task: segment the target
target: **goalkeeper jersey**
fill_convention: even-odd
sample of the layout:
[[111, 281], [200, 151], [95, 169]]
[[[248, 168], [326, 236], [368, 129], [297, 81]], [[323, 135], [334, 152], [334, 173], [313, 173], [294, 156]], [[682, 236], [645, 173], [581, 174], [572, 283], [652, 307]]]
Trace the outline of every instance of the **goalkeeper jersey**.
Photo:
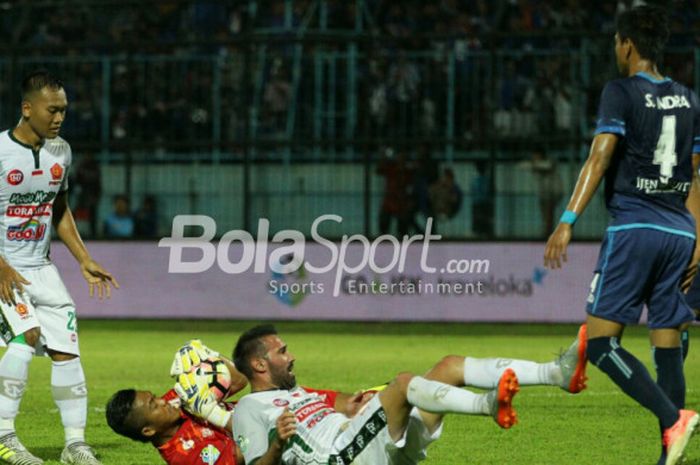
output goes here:
[[31, 147], [17, 140], [10, 131], [0, 133], [0, 230], [0, 255], [14, 268], [32, 268], [47, 265], [51, 231], [54, 200], [58, 193], [67, 190], [67, 173], [71, 163], [71, 150], [69, 144], [61, 138], [47, 139], [42, 147], [36, 151]]
[[[184, 421], [174, 437], [169, 441], [158, 448], [159, 453], [168, 465], [236, 465], [235, 444], [230, 435], [225, 430], [209, 424], [192, 416], [181, 410], [181, 415]], [[175, 391], [171, 390], [162, 397], [167, 401], [176, 402], [179, 408], [179, 399]]]
[[255, 392], [244, 396], [234, 409], [233, 426], [234, 437], [243, 454], [246, 463], [252, 463], [267, 452], [271, 439], [276, 436], [276, 421], [286, 407], [297, 417], [297, 432], [288, 442], [282, 457], [282, 465], [314, 465], [327, 464], [333, 442], [349, 420], [345, 415], [337, 412], [329, 406], [329, 400], [326, 395], [316, 392], [310, 392], [300, 386], [290, 390], [276, 390]]

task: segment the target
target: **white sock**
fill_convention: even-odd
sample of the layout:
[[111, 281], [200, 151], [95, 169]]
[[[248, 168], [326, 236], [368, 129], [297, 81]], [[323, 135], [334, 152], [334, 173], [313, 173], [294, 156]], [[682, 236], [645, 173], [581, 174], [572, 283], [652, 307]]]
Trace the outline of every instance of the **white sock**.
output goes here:
[[53, 362], [52, 367], [51, 381], [53, 398], [60, 412], [61, 417], [65, 432], [66, 445], [85, 440], [84, 433], [87, 416], [87, 391], [83, 369], [79, 357], [67, 361]]
[[0, 436], [14, 432], [14, 419], [18, 413], [21, 400], [27, 382], [29, 365], [35, 352], [34, 348], [22, 343], [16, 343], [10, 342], [7, 350], [0, 361]]
[[409, 382], [407, 396], [408, 402], [412, 405], [429, 412], [436, 413], [449, 413], [478, 414], [489, 415], [490, 411], [487, 399], [487, 394], [478, 394], [459, 388], [435, 381], [429, 380], [419, 376], [416, 376]]
[[496, 387], [505, 369], [510, 368], [514, 370], [520, 385], [558, 385], [561, 375], [560, 370], [555, 362], [543, 363], [538, 363], [530, 361], [499, 358], [491, 358], [481, 359], [466, 357], [464, 365], [464, 385], [487, 389], [492, 389]]

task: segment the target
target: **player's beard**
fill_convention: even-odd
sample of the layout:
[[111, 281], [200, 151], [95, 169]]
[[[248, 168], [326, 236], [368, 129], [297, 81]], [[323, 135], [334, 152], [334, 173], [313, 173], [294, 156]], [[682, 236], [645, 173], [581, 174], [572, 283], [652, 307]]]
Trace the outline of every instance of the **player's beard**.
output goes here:
[[295, 376], [292, 371], [293, 367], [293, 362], [285, 366], [275, 367], [271, 369], [271, 377], [272, 383], [280, 389], [289, 390], [296, 386], [296, 380]]

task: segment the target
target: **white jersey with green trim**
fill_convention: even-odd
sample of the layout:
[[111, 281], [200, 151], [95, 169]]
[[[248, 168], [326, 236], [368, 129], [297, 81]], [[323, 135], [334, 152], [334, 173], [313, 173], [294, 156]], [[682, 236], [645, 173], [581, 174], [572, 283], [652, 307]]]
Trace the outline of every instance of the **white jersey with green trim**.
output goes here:
[[54, 201], [58, 193], [67, 190], [67, 173], [71, 163], [71, 150], [69, 144], [61, 138], [47, 139], [42, 147], [36, 152], [31, 146], [19, 142], [10, 131], [3, 131], [0, 135], [0, 214], [2, 218], [0, 222], [0, 255], [14, 268], [34, 268], [49, 264], [49, 253], [53, 208]]
[[348, 417], [330, 408], [319, 394], [306, 392], [301, 386], [290, 390], [282, 390], [262, 391], [249, 394], [243, 397], [234, 410], [233, 423], [233, 434], [245, 458], [245, 463], [252, 463], [267, 452], [271, 438], [276, 436], [276, 421], [287, 407], [297, 418], [297, 432], [288, 442], [282, 457], [282, 464], [287, 465], [327, 465], [333, 443], [343, 427], [349, 422]]

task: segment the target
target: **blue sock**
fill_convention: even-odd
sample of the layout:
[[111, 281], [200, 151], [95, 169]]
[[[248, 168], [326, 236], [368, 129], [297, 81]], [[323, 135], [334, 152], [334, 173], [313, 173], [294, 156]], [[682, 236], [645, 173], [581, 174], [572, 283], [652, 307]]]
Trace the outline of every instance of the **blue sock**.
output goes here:
[[656, 415], [664, 429], [671, 427], [679, 419], [679, 410], [651, 377], [643, 364], [631, 354], [619, 346], [617, 338], [603, 337], [599, 338], [589, 339], [587, 352], [589, 360], [608, 376], [629, 396]]
[[[683, 370], [683, 348], [654, 348], [652, 350], [652, 357], [656, 368], [657, 376], [657, 383], [677, 408], [680, 409], [684, 408], [685, 402], [686, 385]], [[663, 444], [661, 454], [658, 464], [665, 465], [666, 455], [666, 451]], [[660, 424], [661, 435], [663, 435], [663, 428]]]

